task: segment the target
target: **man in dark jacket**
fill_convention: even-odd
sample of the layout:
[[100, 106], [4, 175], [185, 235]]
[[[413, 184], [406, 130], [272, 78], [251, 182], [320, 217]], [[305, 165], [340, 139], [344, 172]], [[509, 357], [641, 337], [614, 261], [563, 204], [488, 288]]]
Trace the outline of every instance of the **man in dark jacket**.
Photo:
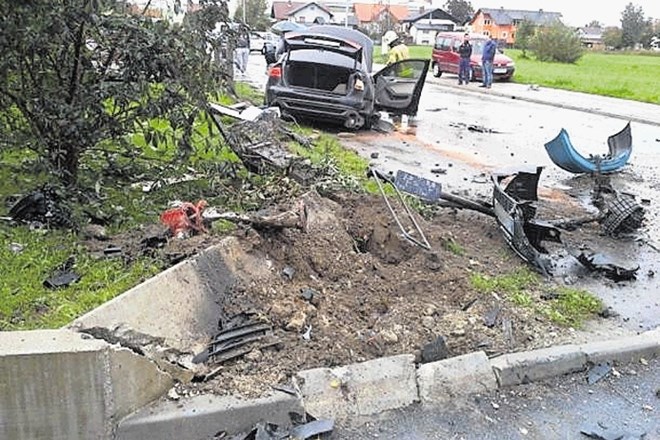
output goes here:
[[480, 87], [492, 88], [491, 87], [493, 80], [493, 64], [495, 55], [497, 48], [497, 44], [493, 35], [489, 39], [484, 46], [482, 56], [483, 83]]
[[458, 50], [460, 58], [459, 65], [459, 85], [462, 85], [463, 83], [468, 84], [470, 80], [470, 61], [472, 53], [472, 47], [469, 41], [469, 36], [466, 32], [463, 43], [459, 46]]

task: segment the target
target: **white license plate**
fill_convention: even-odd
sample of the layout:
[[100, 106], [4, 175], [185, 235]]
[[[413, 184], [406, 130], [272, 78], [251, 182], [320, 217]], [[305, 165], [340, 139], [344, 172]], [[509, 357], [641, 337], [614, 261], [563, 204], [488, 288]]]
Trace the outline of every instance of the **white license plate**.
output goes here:
[[506, 73], [507, 71], [507, 69], [505, 68], [497, 68], [493, 70], [493, 73], [499, 74], [500, 73]]

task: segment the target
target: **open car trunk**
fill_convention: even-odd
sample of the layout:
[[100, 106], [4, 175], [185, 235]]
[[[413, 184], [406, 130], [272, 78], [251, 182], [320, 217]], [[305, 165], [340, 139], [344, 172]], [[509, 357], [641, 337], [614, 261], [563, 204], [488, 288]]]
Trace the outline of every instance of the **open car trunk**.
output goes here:
[[[326, 57], [334, 59], [339, 58], [346, 58], [347, 62], [343, 62], [339, 64], [321, 64], [314, 60], [324, 55], [315, 50], [301, 50], [292, 52], [286, 63], [283, 74], [284, 80], [290, 87], [301, 87], [339, 94], [346, 95], [355, 70], [352, 65], [348, 66], [345, 64], [353, 64], [353, 60], [334, 53], [324, 53]], [[313, 56], [307, 58], [308, 53], [313, 51]]]

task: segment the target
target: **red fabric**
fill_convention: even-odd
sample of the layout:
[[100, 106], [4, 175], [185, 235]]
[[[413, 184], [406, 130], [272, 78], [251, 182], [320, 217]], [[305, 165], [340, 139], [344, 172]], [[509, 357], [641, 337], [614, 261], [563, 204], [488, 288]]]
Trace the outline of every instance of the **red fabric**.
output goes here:
[[188, 202], [181, 203], [181, 206], [164, 211], [160, 217], [161, 222], [168, 227], [172, 235], [176, 236], [181, 233], [192, 232], [208, 232], [203, 224], [202, 214], [208, 203], [204, 200], [200, 200], [195, 204]]

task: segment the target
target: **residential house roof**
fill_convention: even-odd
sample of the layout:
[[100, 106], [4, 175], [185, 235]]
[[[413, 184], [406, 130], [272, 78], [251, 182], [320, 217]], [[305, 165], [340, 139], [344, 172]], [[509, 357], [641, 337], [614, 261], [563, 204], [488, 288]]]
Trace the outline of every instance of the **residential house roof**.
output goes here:
[[359, 22], [371, 22], [378, 19], [384, 11], [388, 11], [396, 20], [400, 21], [408, 16], [408, 7], [405, 5], [386, 5], [378, 4], [358, 3], [354, 3], [355, 16], [356, 16]]
[[496, 25], [509, 25], [514, 24], [514, 21], [519, 21], [526, 20], [530, 21], [536, 25], [547, 25], [561, 19], [562, 14], [558, 12], [548, 12], [541, 9], [535, 11], [507, 9], [501, 8], [480, 8], [475, 14], [471, 21], [472, 23], [481, 11], [484, 15], [489, 15]]
[[291, 11], [298, 9], [307, 3], [302, 2], [282, 1], [273, 1], [271, 8], [271, 17], [277, 20], [283, 20], [287, 19]]
[[308, 2], [310, 3], [305, 3], [301, 6], [289, 12], [288, 15], [291, 15], [296, 13], [300, 11], [313, 5], [317, 6], [320, 9], [327, 13], [328, 13], [332, 18], [333, 14], [329, 9], [322, 5], [316, 2]]
[[603, 32], [603, 28], [599, 27], [580, 27], [582, 28], [578, 28], [578, 32], [583, 38], [598, 39], [602, 38]]
[[447, 21], [446, 23], [431, 23], [431, 24], [423, 22], [417, 22], [412, 24], [416, 29], [421, 30], [426, 30], [447, 31], [449, 26], [453, 26], [448, 29], [453, 29], [455, 22], [451, 21]]
[[459, 20], [443, 10], [438, 8], [430, 10], [412, 16], [406, 17], [402, 22], [408, 22], [413, 23], [423, 19], [438, 19], [449, 20], [457, 24], [461, 24]]

